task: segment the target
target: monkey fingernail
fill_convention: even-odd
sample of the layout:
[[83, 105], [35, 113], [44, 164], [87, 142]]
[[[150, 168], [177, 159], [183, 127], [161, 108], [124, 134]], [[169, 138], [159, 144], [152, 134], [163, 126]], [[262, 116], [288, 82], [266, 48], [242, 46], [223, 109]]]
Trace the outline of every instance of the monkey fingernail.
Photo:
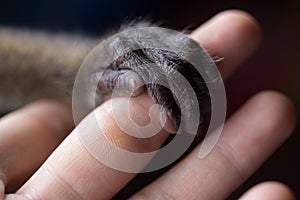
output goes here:
[[118, 96], [130, 96], [128, 95], [136, 96], [140, 95], [145, 89], [143, 80], [142, 79], [138, 74], [133, 71], [129, 70], [126, 70], [126, 72], [120, 75], [117, 80], [116, 85], [114, 90], [117, 90], [114, 92], [117, 92]]
[[174, 118], [173, 116], [169, 116], [168, 111], [162, 110], [160, 113], [160, 122], [162, 127], [168, 132], [172, 134], [175, 134], [177, 132], [178, 128], [178, 124], [177, 124], [175, 119], [172, 118]]

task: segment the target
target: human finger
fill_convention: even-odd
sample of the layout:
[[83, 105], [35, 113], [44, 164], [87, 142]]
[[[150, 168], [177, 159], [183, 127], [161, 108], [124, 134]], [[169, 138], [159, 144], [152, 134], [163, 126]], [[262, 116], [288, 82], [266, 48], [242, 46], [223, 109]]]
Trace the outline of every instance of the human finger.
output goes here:
[[295, 112], [294, 107], [290, 101], [284, 96], [276, 92], [268, 91], [256, 95], [252, 98], [228, 120], [224, 127], [221, 137], [213, 150], [205, 158], [201, 159], [198, 156], [200, 145], [188, 156], [169, 171], [154, 182], [136, 194], [132, 199], [155, 199], [162, 196], [167, 198], [174, 199], [224, 199], [238, 186], [257, 169], [268, 156], [281, 144], [287, 139], [294, 127], [295, 123]]
[[240, 197], [239, 200], [296, 200], [295, 196], [289, 187], [281, 183], [272, 181], [267, 181], [269, 182], [264, 182], [254, 186], [255, 187], [250, 188], [247, 192]]
[[223, 78], [226, 79], [237, 67], [239, 65], [252, 55], [258, 47], [261, 41], [262, 37], [262, 32], [258, 23], [252, 16], [247, 13], [243, 11], [237, 10], [228, 10], [220, 13], [202, 25], [197, 29], [191, 33], [190, 37], [196, 41], [205, 49], [209, 52], [211, 56], [217, 60], [216, 63]]
[[[53, 154], [57, 156], [52, 156], [52, 160], [47, 162], [44, 166], [48, 166], [50, 162], [51, 163], [58, 163], [58, 161], [62, 163], [60, 166], [54, 166], [58, 169], [48, 171], [53, 167], [42, 167], [36, 175], [27, 183], [22, 188], [19, 192], [19, 194], [24, 195], [28, 195], [28, 191], [30, 194], [30, 188], [34, 188], [38, 186], [38, 192], [30, 195], [43, 195], [47, 196], [48, 192], [44, 192], [49, 189], [49, 185], [54, 187], [48, 191], [52, 191], [52, 195], [59, 194], [63, 195], [62, 198], [66, 198], [68, 193], [70, 193], [70, 198], [74, 197], [75, 198], [91, 198], [100, 196], [104, 198], [108, 198], [112, 196], [117, 191], [121, 188], [129, 181], [130, 181], [135, 174], [125, 174], [121, 172], [115, 173], [115, 171], [111, 171], [107, 169], [102, 164], [92, 160], [90, 155], [84, 150], [86, 149], [79, 148], [79, 142], [73, 134], [66, 141], [57, 151], [67, 152], [71, 155], [63, 154], [66, 156], [61, 157], [68, 161], [73, 158], [78, 161], [74, 156], [84, 163], [97, 163], [88, 167], [82, 172], [87, 173], [87, 171], [93, 170], [97, 169], [99, 173], [101, 170], [105, 172], [105, 176], [109, 176], [111, 177], [110, 181], [113, 181], [109, 184], [114, 186], [100, 191], [104, 193], [101, 193], [89, 184], [96, 182], [98, 186], [107, 183], [108, 178], [101, 179], [101, 178], [92, 173], [91, 176], [85, 178], [87, 181], [85, 186], [86, 190], [82, 189], [82, 187], [73, 184], [72, 180], [76, 179], [79, 175], [78, 171], [84, 169], [83, 165], [77, 164], [80, 162], [71, 162], [65, 163], [58, 159], [59, 152]], [[136, 149], [134, 150], [145, 151], [142, 149], [148, 145], [138, 145], [130, 140], [119, 138], [125, 138], [119, 135], [123, 133], [113, 126], [110, 126], [108, 122], [107, 124], [112, 133], [119, 136], [117, 137], [113, 137], [123, 148]], [[244, 42], [245, 37], [237, 37], [232, 34], [226, 33], [232, 36], [232, 41], [239, 43]], [[239, 27], [241, 23], [246, 23], [245, 27], [252, 26], [256, 26], [256, 24], [250, 23], [246, 20], [236, 21], [237, 27]], [[43, 174], [48, 177], [48, 182], [44, 184], [37, 184], [42, 176]], [[241, 34], [248, 34], [244, 28], [236, 28], [232, 28], [233, 33], [237, 31]], [[67, 174], [60, 174], [65, 171], [62, 166], [69, 168], [72, 164], [72, 170]], [[220, 55], [234, 60], [237, 55], [229, 54]], [[218, 22], [211, 26], [217, 31], [222, 28]], [[162, 142], [161, 140], [157, 140], [153, 143], [155, 147], [159, 146]], [[195, 39], [201, 41], [201, 36], [196, 34], [195, 35]], [[208, 43], [205, 48], [211, 49], [215, 49], [218, 47], [214, 46], [210, 48]], [[258, 40], [257, 35], [254, 35], [254, 38], [246, 37], [247, 39], [251, 39]], [[241, 57], [244, 59], [250, 54], [245, 51], [247, 53]], [[216, 38], [221, 43], [218, 45], [224, 45], [223, 41]], [[63, 180], [63, 184], [61, 181], [57, 181], [57, 174], [59, 178]], [[143, 107], [149, 107], [149, 105], [142, 103]], [[223, 74], [226, 74], [226, 67], [224, 67]], [[76, 151], [66, 150], [75, 148], [76, 147]], [[203, 32], [208, 34], [209, 30], [212, 31], [213, 29], [207, 29], [208, 32]], [[55, 187], [52, 185], [55, 181], [57, 184]], [[235, 17], [238, 18], [241, 16], [237, 14]], [[72, 189], [69, 188], [72, 182]], [[232, 18], [227, 18], [227, 20], [232, 20]], [[141, 107], [136, 105], [132, 107]], [[61, 186], [67, 183], [67, 186]], [[223, 18], [219, 18], [219, 20], [223, 20]], [[203, 41], [205, 41], [205, 37], [203, 37]], [[160, 136], [160, 138], [166, 138], [161, 136]], [[229, 72], [225, 75], [228, 76]], [[145, 114], [147, 112], [141, 112]], [[130, 145], [131, 143], [136, 145]], [[137, 148], [133, 146], [137, 145]], [[239, 60], [241, 58], [236, 58]], [[138, 113], [140, 111], [135, 111]], [[140, 116], [139, 114], [135, 116]], [[222, 65], [226, 66], [226, 64]], [[118, 181], [117, 183], [114, 181]], [[88, 190], [89, 192], [85, 191]]]
[[64, 138], [70, 131], [74, 125], [70, 109], [63, 104], [54, 101], [42, 100], [30, 104], [1, 118], [0, 123], [0, 178], [3, 183], [7, 184], [6, 191], [14, 191], [41, 165], [55, 148]]

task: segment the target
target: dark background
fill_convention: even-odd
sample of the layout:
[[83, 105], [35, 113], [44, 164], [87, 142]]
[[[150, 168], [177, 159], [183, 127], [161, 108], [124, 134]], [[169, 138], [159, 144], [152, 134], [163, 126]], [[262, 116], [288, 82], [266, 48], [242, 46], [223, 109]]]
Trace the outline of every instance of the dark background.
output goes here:
[[[0, 25], [28, 28], [42, 30], [70, 32], [81, 32], [93, 35], [98, 35], [118, 26], [122, 23], [137, 18], [146, 18], [158, 22], [167, 27], [179, 30], [188, 27], [192, 28], [196, 27], [220, 11], [235, 8], [245, 10], [252, 14], [261, 24], [264, 34], [263, 44], [257, 53], [242, 66], [226, 83], [226, 87], [228, 98], [228, 107], [231, 112], [235, 110], [248, 98], [255, 93], [264, 89], [275, 89], [284, 93], [293, 100], [299, 113], [300, 109], [300, 70], [298, 66], [300, 50], [300, 1], [275, 1], [265, 2], [252, 0], [244, 1], [232, 1], [212, 0], [208, 1], [190, 0], [168, 0], [164, 1], [158, 0], [147, 1], [135, 0], [130, 1], [116, 0], [75, 0], [53, 1], [31, 0], [25, 1], [9, 0], [0, 2]], [[300, 146], [300, 124], [298, 119], [298, 125], [293, 135], [245, 184], [234, 193], [230, 199], [235, 199], [244, 191], [255, 184], [267, 180], [277, 180], [289, 185], [300, 197], [300, 164], [299, 160]]]

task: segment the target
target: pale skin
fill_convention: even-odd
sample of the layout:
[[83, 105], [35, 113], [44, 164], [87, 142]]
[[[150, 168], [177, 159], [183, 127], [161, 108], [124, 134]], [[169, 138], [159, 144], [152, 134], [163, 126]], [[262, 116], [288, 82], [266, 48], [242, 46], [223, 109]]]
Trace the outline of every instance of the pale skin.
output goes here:
[[[0, 199], [9, 199], [13, 200], [24, 199], [28, 200], [41, 199], [108, 199], [112, 197], [130, 181], [137, 174], [118, 171], [108, 167], [95, 159], [84, 147], [74, 133], [72, 115], [69, 107], [57, 102], [44, 100], [33, 103], [2, 118], [0, 122], [0, 178], [4, 184], [0, 185]], [[224, 199], [249, 177], [290, 135], [295, 125], [295, 112], [292, 103], [283, 95], [273, 91], [265, 91], [257, 94], [248, 101], [226, 121], [222, 134], [216, 146], [208, 156], [201, 160], [197, 157], [198, 147], [179, 163], [158, 179], [134, 195], [130, 199]], [[260, 43], [261, 37], [261, 31], [253, 18], [244, 12], [234, 10], [222, 12], [195, 30], [190, 36], [198, 42], [211, 53], [226, 58], [216, 64], [225, 80], [234, 69], [253, 53]], [[140, 141], [126, 135], [117, 127], [110, 110], [110, 99], [94, 111], [101, 125], [101, 129], [109, 136], [110, 140], [125, 149], [140, 152], [145, 152], [158, 148], [169, 133], [162, 131], [155, 137]], [[295, 199], [292, 191], [282, 184], [273, 182], [268, 182], [255, 186], [240, 198], [244, 200], [255, 199]], [[147, 112], [152, 103], [149, 97], [146, 93], [131, 100], [131, 112], [135, 113], [134, 119], [140, 124], [148, 124]], [[17, 190], [14, 194], [3, 195], [4, 185], [7, 191]], [[117, 105], [122, 106], [126, 98], [117, 98]], [[69, 137], [62, 141], [69, 133]], [[29, 180], [22, 184], [30, 176]]]

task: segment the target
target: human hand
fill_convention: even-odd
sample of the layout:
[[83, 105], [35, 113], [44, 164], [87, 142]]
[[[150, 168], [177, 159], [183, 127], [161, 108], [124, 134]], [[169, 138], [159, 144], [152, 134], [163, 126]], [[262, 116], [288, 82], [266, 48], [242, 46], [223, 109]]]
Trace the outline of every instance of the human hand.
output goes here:
[[[137, 174], [121, 172], [108, 167], [95, 159], [85, 148], [74, 131], [58, 146], [48, 159], [44, 161], [52, 151], [70, 131], [73, 125], [71, 111], [68, 107], [55, 102], [41, 101], [32, 104], [1, 119], [0, 126], [0, 177], [7, 186], [7, 191], [18, 190], [15, 194], [6, 195], [5, 199], [108, 199], [112, 197], [130, 181]], [[293, 106], [287, 98], [275, 92], [268, 91], [255, 95], [226, 122], [220, 139], [210, 154], [202, 160], [197, 157], [199, 146], [184, 159], [170, 170], [148, 186], [135, 194], [131, 199], [224, 199], [260, 166], [263, 161], [286, 139], [292, 131], [295, 121], [295, 115]], [[258, 47], [260, 40], [260, 31], [255, 21], [245, 13], [238, 11], [227, 11], [218, 15], [192, 33], [191, 37], [214, 55], [226, 58], [217, 64], [224, 79]], [[159, 148], [169, 133], [162, 131], [152, 138], [141, 140], [128, 136], [121, 131], [115, 122], [111, 110], [111, 101], [115, 101], [113, 110], [117, 110], [123, 106], [127, 98], [118, 98], [107, 101], [94, 111], [100, 124], [100, 128], [114, 144], [127, 150], [137, 152], [148, 152]], [[267, 186], [263, 185], [245, 194], [244, 199], [250, 199], [256, 197], [274, 199], [267, 195], [273, 195], [278, 198], [294, 198], [286, 188], [279, 184], [269, 183]], [[146, 93], [131, 100], [131, 110], [134, 120], [139, 124], [148, 124], [148, 108], [153, 104]], [[28, 181], [19, 188], [23, 181], [33, 173], [42, 163], [42, 165]], [[278, 189], [270, 192], [270, 188]]]

